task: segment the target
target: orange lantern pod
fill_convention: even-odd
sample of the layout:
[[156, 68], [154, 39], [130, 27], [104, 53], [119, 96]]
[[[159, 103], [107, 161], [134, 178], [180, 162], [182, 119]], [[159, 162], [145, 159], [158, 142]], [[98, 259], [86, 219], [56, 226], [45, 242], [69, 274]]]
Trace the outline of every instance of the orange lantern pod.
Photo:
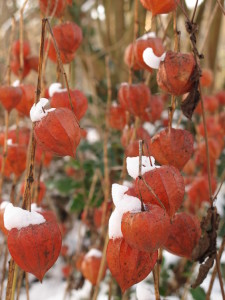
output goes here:
[[[42, 150], [51, 152], [59, 156], [70, 156], [75, 157], [76, 153], [76, 149], [80, 141], [81, 137], [80, 128], [75, 116], [73, 112], [66, 108], [55, 108], [57, 109], [52, 109], [43, 113], [42, 112], [43, 116], [40, 121], [37, 121], [35, 124], [34, 133], [37, 144], [42, 148]], [[31, 110], [31, 116], [35, 111], [36, 107], [41, 108], [42, 103], [40, 100], [37, 105], [33, 106], [33, 113]], [[40, 119], [33, 118], [33, 121]], [[42, 98], [42, 100], [48, 100], [43, 98]]]
[[41, 147], [37, 145], [36, 147], [35, 156], [35, 161], [39, 166], [42, 161], [44, 163], [42, 164], [46, 167], [49, 166], [50, 162], [51, 163], [53, 155], [48, 151], [43, 151]]
[[26, 169], [27, 150], [27, 147], [23, 145], [13, 144], [12, 145], [8, 145], [8, 151], [6, 161], [6, 166], [8, 166], [10, 168], [11, 172], [15, 174], [18, 177], [22, 175], [22, 174]]
[[[134, 129], [133, 127], [129, 128], [130, 127], [125, 127], [122, 133], [121, 139], [121, 143], [123, 147], [126, 147], [128, 143], [129, 144], [132, 139], [133, 141]], [[136, 129], [136, 133], [134, 141], [135, 140], [144, 140], [144, 142], [146, 142], [150, 139], [150, 135], [149, 134], [143, 127], [140, 127]]]
[[219, 92], [215, 95], [219, 101], [219, 103], [221, 106], [225, 105], [225, 91], [221, 91]]
[[[18, 266], [26, 272], [34, 274], [41, 282], [46, 272], [50, 269], [57, 259], [60, 253], [62, 239], [60, 231], [55, 219], [51, 218], [46, 214], [43, 214], [44, 218], [40, 219], [39, 224], [31, 224], [21, 228], [21, 226], [12, 228], [9, 232], [7, 242], [9, 251], [12, 257], [15, 261]], [[37, 215], [42, 215], [42, 213], [35, 213], [35, 219]], [[32, 214], [35, 212], [28, 212], [27, 210], [26, 214]], [[6, 212], [5, 210], [4, 220], [6, 220]], [[29, 219], [33, 218], [34, 214]], [[9, 206], [8, 204], [7, 210]]]
[[67, 5], [67, 0], [39, 0], [40, 9], [43, 14], [49, 16], [61, 17], [62, 16]]
[[121, 130], [123, 129], [126, 124], [126, 112], [124, 108], [122, 106], [118, 105], [119, 106], [111, 106], [107, 115], [107, 118], [109, 126], [114, 129]]
[[211, 70], [209, 69], [204, 68], [203, 67], [202, 72], [200, 79], [200, 82], [203, 87], [210, 87], [212, 85], [213, 81], [213, 74]]
[[[16, 57], [12, 59], [10, 63], [10, 67], [13, 73], [18, 77], [20, 76], [20, 63], [19, 58], [16, 58]], [[24, 59], [24, 63], [23, 67], [22, 78], [23, 79], [30, 73], [31, 69], [31, 68], [27, 59]]]
[[22, 98], [22, 91], [20, 87], [6, 86], [0, 86], [0, 101], [6, 110], [9, 112], [18, 105]]
[[39, 57], [37, 56], [30, 56], [26, 58], [26, 60], [30, 68], [31, 69], [37, 72], [38, 72], [39, 62]]
[[[12, 51], [13, 55], [19, 59], [20, 55], [20, 40], [16, 40], [13, 44], [12, 47]], [[24, 40], [23, 43], [23, 56], [25, 59], [28, 55], [29, 57], [30, 51], [30, 43], [26, 40]]]
[[[97, 284], [98, 276], [100, 268], [102, 256], [102, 252], [96, 249], [91, 249], [84, 257], [81, 264], [81, 272], [85, 278], [89, 280], [92, 284], [92, 285], [96, 285]], [[107, 267], [105, 264], [102, 275], [101, 280], [105, 277]]]
[[178, 96], [184, 94], [188, 92], [192, 89], [194, 81], [192, 78], [195, 70], [196, 63], [193, 55], [189, 53], [187, 54], [168, 51], [163, 61], [160, 62], [159, 68], [157, 74], [157, 82], [160, 88], [167, 92]]
[[136, 59], [135, 55], [133, 53], [134, 46], [133, 43], [132, 43], [128, 45], [125, 50], [124, 55], [124, 61], [127, 66], [131, 68], [133, 68], [133, 70], [140, 70], [140, 68], [141, 68]]
[[153, 253], [144, 252], [130, 247], [126, 242], [124, 238], [116, 238], [114, 239], [110, 239], [107, 247], [107, 251], [106, 256], [108, 267], [112, 274], [115, 279], [119, 285], [123, 293], [129, 288], [133, 285], [141, 281], [147, 277], [154, 267], [156, 263], [158, 257], [157, 252]]
[[10, 203], [9, 202], [3, 201], [0, 205], [0, 229], [5, 236], [9, 235], [8, 234], [8, 230], [5, 228], [4, 221], [4, 214], [6, 205]]
[[[80, 120], [85, 114], [87, 110], [88, 106], [88, 101], [85, 95], [79, 90], [70, 90], [71, 100], [72, 100], [73, 110], [78, 120]], [[52, 95], [51, 102], [51, 106], [57, 108], [64, 107], [68, 109], [72, 110], [69, 99], [68, 92], [64, 90], [58, 92], [56, 92]]]
[[[45, 50], [46, 52], [48, 48], [48, 55], [49, 59], [53, 61], [55, 63], [57, 63], [58, 60], [56, 51], [53, 43], [52, 40], [48, 39], [46, 39], [45, 46]], [[74, 56], [75, 58], [75, 53], [69, 52], [65, 52], [59, 49], [60, 54], [60, 58], [61, 58], [63, 64], [67, 64], [74, 60]]]
[[176, 9], [178, 1], [174, 0], [165, 0], [161, 1], [155, 0], [140, 0], [140, 1], [144, 7], [148, 10], [152, 12], [152, 16], [154, 16], [158, 14], [166, 14]]
[[122, 83], [120, 87], [118, 93], [119, 104], [132, 114], [136, 116], [140, 116], [144, 114], [145, 110], [148, 106], [149, 101], [151, 96], [149, 88], [143, 83], [129, 85], [128, 83]]
[[197, 217], [193, 215], [188, 214], [184, 212], [182, 212], [175, 215], [171, 225], [168, 230], [169, 234], [168, 238], [163, 247], [165, 249], [175, 255], [186, 257], [191, 259], [193, 249], [197, 244], [201, 236], [201, 230], [200, 223]]
[[123, 215], [121, 224], [121, 228], [123, 236], [128, 245], [133, 248], [143, 251], [152, 253], [158, 250], [166, 241], [168, 237], [170, 224], [170, 219], [165, 210], [155, 205], [149, 206], [145, 206], [146, 211], [136, 212], [127, 212]]
[[35, 86], [31, 85], [21, 85], [20, 87], [22, 90], [23, 94], [21, 100], [16, 107], [15, 107], [17, 111], [21, 113], [21, 114], [26, 116], [29, 117], [30, 111], [31, 108], [34, 102], [35, 98], [35, 93], [36, 89]]
[[[185, 190], [184, 181], [182, 176], [179, 171], [175, 167], [171, 166], [162, 166], [162, 167], [154, 169], [145, 173], [143, 177], [148, 186], [147, 187], [143, 180], [137, 178], [135, 182], [135, 190], [139, 198], [141, 197], [145, 204], [162, 206], [162, 203], [170, 217], [172, 217], [182, 204], [183, 199]], [[153, 194], [150, 190], [150, 188], [153, 192]], [[156, 199], [155, 194], [157, 197]]]
[[153, 155], [157, 162], [162, 165], [171, 165], [181, 170], [187, 162], [191, 157], [194, 151], [193, 145], [194, 141], [193, 137], [191, 133], [185, 130], [181, 129], [175, 129], [171, 128], [171, 129], [166, 128], [154, 136], [148, 143], [151, 155]]
[[158, 120], [160, 120], [161, 115], [164, 107], [164, 104], [161, 96], [159, 95], [152, 95], [150, 100], [149, 103], [148, 107], [146, 108], [144, 114], [140, 117], [145, 121], [153, 123]]

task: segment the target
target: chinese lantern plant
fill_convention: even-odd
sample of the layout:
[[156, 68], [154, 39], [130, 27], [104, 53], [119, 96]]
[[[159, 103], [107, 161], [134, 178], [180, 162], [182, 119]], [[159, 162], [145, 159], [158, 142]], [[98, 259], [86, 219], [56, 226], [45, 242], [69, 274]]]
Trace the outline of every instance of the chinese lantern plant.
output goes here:
[[[97, 284], [98, 276], [100, 268], [102, 256], [102, 252], [97, 249], [92, 248], [87, 254], [83, 257], [81, 265], [81, 272], [85, 278], [89, 280], [92, 284], [92, 285], [96, 285]], [[104, 277], [106, 272], [106, 264], [103, 271], [101, 281]]]
[[194, 248], [197, 244], [201, 236], [201, 230], [200, 223], [197, 217], [193, 215], [188, 214], [184, 212], [182, 212], [175, 215], [169, 228], [168, 229], [168, 238], [164, 244], [163, 248], [172, 253], [179, 256], [183, 256], [191, 259], [192, 252]]
[[162, 203], [170, 217], [172, 217], [181, 205], [183, 200], [184, 194], [184, 182], [183, 178], [178, 169], [172, 166], [168, 166], [164, 165], [159, 168], [155, 168], [147, 172], [143, 176], [143, 180], [138, 178], [135, 181], [135, 191], [142, 199], [145, 204], [160, 205], [160, 201]]
[[126, 123], [126, 111], [122, 106], [118, 105], [114, 106], [111, 106], [107, 115], [107, 118], [109, 126], [114, 129], [121, 130], [125, 127]]
[[121, 237], [117, 238], [110, 238], [107, 248], [106, 259], [107, 257], [107, 263], [112, 275], [116, 280], [120, 287], [123, 293], [129, 288], [133, 285], [141, 281], [147, 277], [154, 267], [156, 263], [158, 257], [157, 252], [153, 253], [144, 252], [133, 248], [129, 246], [126, 242], [124, 238]]
[[62, 239], [60, 231], [55, 219], [50, 214], [46, 213], [31, 211], [31, 212], [15, 207], [11, 204], [8, 204], [5, 209], [4, 218], [4, 223], [7, 230], [9, 230], [7, 242], [9, 251], [18, 266], [25, 271], [33, 274], [41, 281], [48, 270], [50, 269], [57, 259], [60, 253]]
[[48, 102], [48, 100], [42, 97], [37, 104], [33, 106], [30, 113], [32, 122], [35, 122], [34, 134], [38, 145], [45, 151], [49, 151], [56, 155], [61, 156], [70, 156], [75, 157], [76, 153], [76, 149], [80, 141], [81, 135], [80, 128], [76, 118], [73, 112], [66, 108], [52, 108], [47, 110], [43, 110], [43, 108]]
[[151, 11], [153, 16], [157, 15], [158, 14], [165, 14], [170, 12], [176, 9], [177, 5], [179, 1], [173, 0], [166, 0], [162, 1], [154, 0], [140, 0], [140, 1], [145, 8], [150, 11]]
[[192, 134], [185, 130], [181, 129], [166, 128], [152, 138], [148, 144], [149, 146], [150, 152], [161, 165], [171, 165], [181, 170], [187, 162], [191, 157], [194, 151], [193, 145], [194, 141]]
[[[55, 108], [57, 108], [64, 107], [69, 109], [72, 110], [72, 108], [70, 103], [69, 96], [67, 90], [63, 89], [60, 83], [53, 83], [49, 88], [49, 94], [51, 98], [51, 106]], [[79, 90], [70, 90], [71, 102], [72, 102], [73, 110], [78, 120], [80, 120], [85, 114], [88, 108], [88, 101], [85, 95]]]
[[0, 86], [0, 101], [6, 110], [9, 112], [18, 105], [22, 98], [22, 91], [20, 87], [6, 86]]
[[27, 148], [23, 145], [15, 144], [12, 144], [8, 145], [8, 151], [6, 161], [6, 165], [11, 171], [13, 173], [18, 177], [22, 175], [26, 168], [27, 152]]
[[157, 206], [144, 205], [144, 211], [138, 212], [127, 212], [123, 215], [121, 225], [121, 230], [124, 238], [127, 243], [133, 248], [137, 249], [141, 251], [148, 252], [152, 253], [156, 251], [164, 244], [168, 237], [170, 224], [170, 219], [168, 215], [164, 209]]
[[130, 112], [132, 114], [136, 116], [141, 116], [145, 111], [147, 107], [150, 100], [151, 94], [149, 88], [143, 83], [134, 84], [122, 83], [119, 89], [118, 93], [118, 97], [120, 105]]
[[124, 61], [129, 67], [133, 67], [134, 70], [140, 70], [144, 69], [148, 71], [152, 72], [152, 68], [151, 68], [144, 62], [143, 57], [143, 53], [145, 49], [149, 47], [153, 49], [155, 55], [160, 56], [164, 53], [164, 49], [163, 44], [161, 39], [156, 37], [154, 33], [148, 33], [150, 34], [146, 34], [139, 38], [133, 43], [129, 45], [128, 46], [125, 51]]
[[16, 107], [15, 107], [18, 112], [25, 116], [29, 117], [30, 110], [33, 105], [35, 97], [35, 93], [36, 89], [33, 85], [21, 85], [20, 87], [22, 90], [23, 94], [21, 100], [17, 105]]
[[3, 201], [2, 203], [1, 201], [0, 208], [0, 229], [5, 236], [9, 235], [8, 234], [8, 231], [5, 226], [4, 223], [4, 214], [6, 206], [10, 203], [7, 201]]
[[43, 14], [45, 15], [58, 17], [58, 18], [62, 16], [68, 4], [70, 4], [69, 0], [39, 0], [40, 9]]

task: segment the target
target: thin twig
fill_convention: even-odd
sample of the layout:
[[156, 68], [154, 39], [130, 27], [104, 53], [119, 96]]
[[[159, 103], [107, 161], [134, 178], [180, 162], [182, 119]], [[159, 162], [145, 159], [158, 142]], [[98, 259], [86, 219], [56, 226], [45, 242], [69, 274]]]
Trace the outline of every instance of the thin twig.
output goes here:
[[20, 47], [19, 64], [20, 62], [19, 75], [20, 83], [21, 83], [23, 78], [24, 64], [24, 54], [23, 47], [24, 43], [23, 26], [24, 25], [23, 20], [23, 16], [25, 8], [28, 2], [28, 0], [25, 0], [21, 9], [20, 10], [20, 23], [19, 28], [20, 26], [19, 34], [20, 32], [19, 39], [20, 43]]
[[215, 201], [216, 198], [217, 200], [217, 197], [223, 185], [225, 178], [225, 170], [222, 175], [222, 177], [220, 185], [217, 191], [213, 197], [213, 201]]
[[5, 242], [4, 244], [5, 248], [4, 257], [2, 271], [1, 285], [0, 296], [0, 300], [2, 300], [3, 289], [4, 287], [4, 282], [6, 273], [6, 269], [8, 268], [6, 268], [8, 257], [8, 249], [6, 241]]
[[221, 0], [216, 0], [218, 5], [219, 5], [220, 8], [223, 14], [225, 15], [225, 10], [221, 2], [219, 1]]
[[223, 282], [220, 266], [220, 260], [218, 256], [218, 252], [216, 255], [216, 266], [219, 280], [221, 292], [223, 300], [225, 300], [225, 295]]
[[[210, 300], [210, 296], [212, 291], [213, 285], [216, 277], [217, 271], [217, 265], [215, 265], [212, 273], [210, 282], [207, 293], [206, 294], [206, 300]], [[219, 250], [218, 253], [218, 259], [220, 260], [225, 247], [225, 236], [224, 236]]]
[[156, 265], [153, 270], [154, 285], [155, 291], [155, 298], [156, 300], [160, 300], [159, 285], [159, 280], [157, 268], [157, 265]]

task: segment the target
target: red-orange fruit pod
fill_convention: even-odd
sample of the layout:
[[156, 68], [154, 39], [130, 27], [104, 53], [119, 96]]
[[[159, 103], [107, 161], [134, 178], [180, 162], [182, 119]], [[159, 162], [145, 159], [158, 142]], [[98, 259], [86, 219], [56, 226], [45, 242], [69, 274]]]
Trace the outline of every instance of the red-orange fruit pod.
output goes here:
[[219, 101], [219, 103], [221, 106], [225, 105], [225, 91], [221, 91], [219, 92], [215, 95]]
[[[210, 202], [210, 196], [209, 192], [208, 179], [207, 175], [203, 175], [205, 176], [199, 176], [193, 180], [191, 184], [189, 187], [187, 192], [188, 198], [186, 203], [186, 207], [188, 208], [190, 212], [195, 213], [196, 213], [204, 202]], [[216, 181], [212, 176], [211, 180], [212, 184], [212, 193], [214, 193], [216, 189], [217, 185]]]
[[67, 22], [62, 24], [58, 25], [53, 28], [53, 33], [60, 51], [66, 52], [73, 53], [78, 49], [82, 41], [83, 37], [81, 28], [75, 23], [73, 22]]
[[42, 13], [48, 16], [62, 17], [60, 16], [62, 16], [67, 5], [67, 1], [65, 0], [39, 0], [40, 9]]
[[37, 145], [35, 153], [35, 163], [39, 165], [41, 164], [39, 163], [44, 163], [42, 164], [46, 167], [49, 166], [49, 165], [51, 162], [53, 156], [51, 152], [47, 151], [43, 151], [41, 147]]
[[175, 167], [180, 170], [182, 169], [187, 162], [191, 157], [194, 151], [193, 145], [194, 141], [193, 137], [191, 133], [185, 130], [181, 129], [175, 129], [171, 128], [171, 129], [166, 128], [154, 136], [148, 143], [151, 155], [155, 158], [158, 163], [162, 165], [171, 165]]
[[[20, 56], [20, 42], [21, 41], [17, 40], [13, 43], [12, 48], [12, 52], [15, 57], [19, 58]], [[24, 40], [23, 43], [23, 57], [26, 58], [30, 53], [30, 45], [28, 41]]]
[[[179, 208], [181, 206], [184, 195], [185, 189], [184, 182], [183, 178], [178, 169], [172, 166], [162, 166], [162, 167], [154, 169], [145, 173], [143, 177], [148, 186], [144, 182], [144, 181], [137, 178], [135, 182], [135, 190], [140, 199], [142, 197], [143, 202], [147, 204], [152, 204], [160, 206], [162, 203], [171, 218]], [[152, 189], [155, 195], [149, 190], [149, 186]], [[155, 194], [157, 197], [156, 199]]]
[[114, 129], [121, 130], [125, 127], [126, 123], [126, 112], [124, 108], [119, 105], [117, 106], [111, 106], [107, 115], [107, 118], [109, 126]]
[[141, 116], [145, 111], [145, 110], [148, 106], [149, 101], [151, 96], [149, 88], [143, 83], [129, 85], [128, 83], [122, 83], [118, 92], [118, 96], [119, 102], [124, 109], [128, 110], [130, 113], [136, 116]]
[[161, 61], [157, 74], [157, 82], [160, 88], [167, 92], [178, 96], [184, 94], [188, 92], [192, 89], [194, 81], [192, 77], [193, 77], [196, 64], [194, 57], [191, 53], [187, 54], [168, 51], [166, 54], [164, 61]]
[[[20, 65], [19, 58], [13, 58], [10, 63], [10, 66], [12, 71], [15, 75], [19, 77], [20, 75], [21, 77], [20, 72]], [[23, 79], [30, 73], [31, 69], [31, 68], [27, 60], [25, 58], [24, 60], [24, 64], [22, 74], [22, 79]]]
[[14, 144], [8, 146], [8, 152], [6, 160], [6, 164], [17, 177], [21, 176], [24, 171], [25, 171], [26, 167], [27, 152], [27, 148], [23, 145]]
[[21, 113], [21, 114], [26, 116], [29, 117], [30, 111], [31, 108], [34, 103], [35, 97], [35, 93], [36, 89], [35, 86], [31, 85], [21, 85], [20, 87], [22, 90], [23, 94], [21, 100], [16, 107], [15, 107], [17, 111]]
[[[53, 40], [46, 39], [45, 46], [45, 51], [49, 50], [48, 51], [48, 55], [49, 59], [53, 61], [55, 63], [57, 63], [58, 60], [54, 45], [52, 41]], [[60, 54], [60, 58], [61, 58], [63, 64], [67, 64], [73, 61], [74, 57], [75, 57], [75, 53], [73, 52], [66, 52], [59, 49]]]
[[[13, 129], [8, 131], [8, 140], [12, 140], [12, 142], [13, 144], [18, 143], [20, 145], [25, 145], [27, 146], [29, 142], [30, 134], [30, 130], [27, 128], [23, 127], [18, 129], [20, 130], [17, 133], [17, 130]], [[0, 133], [0, 145], [3, 146], [4, 144], [4, 132]]]
[[[97, 284], [98, 276], [100, 268], [101, 262], [102, 257], [100, 256], [89, 255], [88, 252], [84, 257], [81, 264], [81, 272], [85, 278], [89, 280], [92, 284], [92, 285], [96, 285]], [[101, 280], [103, 279], [106, 273], [106, 270], [107, 268], [105, 264], [102, 275]], [[92, 251], [91, 249], [90, 253]]]
[[161, 96], [157, 95], [152, 95], [148, 106], [145, 110], [145, 113], [140, 117], [145, 121], [147, 121], [153, 123], [158, 120], [160, 119], [162, 111], [163, 111], [164, 105], [163, 101]]
[[39, 57], [37, 56], [30, 56], [26, 58], [26, 60], [30, 68], [31, 69], [37, 72], [38, 72], [39, 61]]
[[78, 124], [73, 112], [66, 108], [56, 108], [55, 110], [50, 112], [40, 121], [35, 124], [34, 132], [35, 138], [38, 144], [44, 151], [48, 151], [53, 153], [59, 156], [68, 156], [75, 157], [76, 153], [76, 149], [80, 141], [81, 136], [79, 124]]
[[[70, 92], [73, 108], [75, 114], [78, 120], [80, 120], [85, 114], [87, 110], [88, 106], [88, 101], [85, 95], [79, 90], [70, 90]], [[51, 100], [51, 107], [59, 108], [60, 107], [64, 107], [68, 109], [72, 110], [70, 103], [69, 97], [67, 91], [63, 91], [61, 92], [55, 92], [52, 97]]]
[[6, 110], [9, 112], [18, 105], [18, 104], [21, 100], [22, 96], [22, 91], [20, 87], [4, 86], [0, 86], [0, 101]]
[[8, 230], [5, 228], [4, 223], [4, 218], [5, 206], [2, 207], [2, 202], [0, 205], [1, 205], [0, 210], [0, 230], [1, 230], [3, 234], [7, 236], [8, 234]]
[[211, 70], [209, 69], [202, 69], [202, 73], [200, 78], [200, 82], [203, 87], [210, 87], [212, 85], [213, 81], [213, 74]]
[[134, 47], [133, 43], [132, 43], [128, 45], [125, 50], [124, 55], [124, 61], [127, 66], [131, 68], [133, 68], [133, 70], [140, 70], [141, 68], [141, 67], [138, 63], [134, 54], [134, 50], [133, 52]]
[[173, 254], [191, 259], [192, 252], [194, 248], [197, 244], [201, 236], [201, 232], [200, 223], [197, 217], [193, 215], [188, 214], [184, 212], [175, 215], [172, 223], [168, 229], [169, 233], [168, 238], [163, 247], [165, 249]]
[[57, 259], [60, 253], [62, 239], [60, 231], [58, 225], [55, 220], [46, 218], [46, 222], [38, 225], [31, 225], [24, 227], [20, 229], [14, 228], [9, 231], [7, 243], [8, 243], [8, 248], [11, 255], [15, 261], [18, 266], [25, 271], [31, 273], [37, 277], [41, 282], [46, 272], [50, 269]]
[[[132, 138], [134, 134], [134, 128], [125, 127], [122, 134], [121, 139], [121, 143], [123, 147], [126, 147], [130, 142], [133, 138]], [[149, 134], [143, 127], [140, 127], [136, 129], [136, 136], [135, 140], [140, 140], [140, 139], [145, 141], [146, 142], [150, 139], [150, 135]]]
[[106, 255], [108, 267], [119, 285], [123, 293], [129, 288], [133, 285], [141, 281], [148, 276], [154, 267], [156, 263], [158, 255], [157, 252], [151, 254], [146, 252], [140, 251], [136, 249], [130, 247], [123, 238], [118, 238], [114, 239], [110, 239], [107, 247], [107, 251]]
[[151, 11], [153, 16], [157, 15], [158, 14], [165, 14], [170, 12], [176, 9], [178, 1], [174, 0], [165, 0], [161, 1], [157, 0], [140, 0], [140, 1], [145, 8], [150, 11]]
[[145, 69], [151, 72], [152, 70], [144, 61], [143, 57], [143, 53], [146, 48], [152, 48], [155, 55], [160, 57], [165, 51], [164, 46], [163, 48], [163, 43], [161, 39], [156, 37], [148, 37], [148, 34], [145, 35], [137, 39], [134, 44], [134, 48], [135, 60], [139, 65], [141, 69]]
[[[105, 225], [108, 223], [109, 219], [112, 209], [112, 201], [110, 201], [106, 203], [104, 201], [100, 207], [94, 209], [93, 217], [93, 221], [96, 228], [100, 228], [102, 225], [102, 221], [104, 226]], [[104, 215], [104, 221], [103, 218], [103, 213]]]
[[123, 215], [121, 224], [121, 228], [124, 239], [128, 243], [130, 247], [143, 251], [152, 253], [156, 251], [164, 244], [168, 237], [170, 224], [170, 219], [168, 215], [164, 209], [159, 207], [160, 206], [145, 206], [146, 210], [141, 212], [137, 213], [128, 212]]

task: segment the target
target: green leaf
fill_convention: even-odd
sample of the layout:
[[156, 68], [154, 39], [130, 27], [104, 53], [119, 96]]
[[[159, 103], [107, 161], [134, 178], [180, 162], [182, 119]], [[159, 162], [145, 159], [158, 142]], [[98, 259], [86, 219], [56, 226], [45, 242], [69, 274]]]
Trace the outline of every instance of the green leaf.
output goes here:
[[194, 300], [205, 300], [206, 298], [206, 294], [203, 288], [199, 287], [195, 288], [197, 289], [191, 289], [190, 291], [192, 296]]
[[83, 194], [80, 193], [79, 192], [73, 200], [72, 204], [70, 208], [71, 211], [81, 212], [84, 208], [85, 204]]
[[51, 186], [55, 188], [61, 193], [66, 194], [77, 188], [79, 188], [81, 187], [81, 183], [76, 181], [73, 179], [69, 177], [65, 177], [67, 178], [62, 178], [56, 181], [51, 182]]

